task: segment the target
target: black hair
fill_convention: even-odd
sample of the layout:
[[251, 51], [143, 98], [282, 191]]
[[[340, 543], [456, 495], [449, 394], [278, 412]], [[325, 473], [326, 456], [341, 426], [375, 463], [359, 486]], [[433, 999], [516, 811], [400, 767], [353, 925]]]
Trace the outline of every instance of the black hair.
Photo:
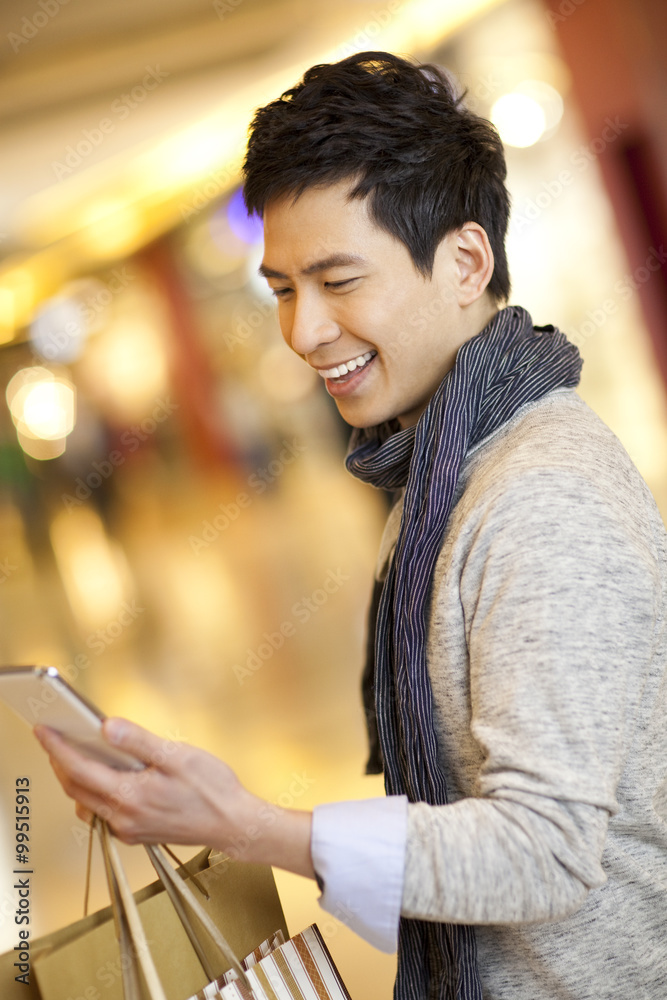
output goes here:
[[301, 82], [255, 113], [251, 126], [244, 168], [244, 196], [248, 210], [262, 216], [268, 202], [291, 194], [296, 198], [309, 187], [332, 184], [348, 178], [355, 182], [349, 197], [368, 198], [371, 216], [379, 227], [404, 243], [417, 270], [430, 277], [438, 244], [449, 233], [474, 220], [486, 230], [496, 262], [488, 288], [496, 301], [508, 300], [510, 281], [504, 243], [510, 208], [504, 152], [500, 137], [492, 124], [466, 108], [444, 69], [432, 64], [417, 65], [387, 52], [362, 52], [336, 63], [315, 65], [306, 72]]

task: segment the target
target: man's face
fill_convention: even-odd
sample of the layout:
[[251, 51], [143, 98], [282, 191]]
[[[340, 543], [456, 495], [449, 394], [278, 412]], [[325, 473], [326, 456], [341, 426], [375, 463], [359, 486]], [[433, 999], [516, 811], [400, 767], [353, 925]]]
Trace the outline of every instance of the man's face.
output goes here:
[[432, 279], [425, 278], [416, 270], [406, 247], [379, 227], [370, 219], [365, 200], [346, 198], [351, 185], [347, 182], [306, 190], [293, 204], [291, 196], [269, 204], [264, 213], [265, 247], [262, 269], [278, 300], [280, 328], [288, 345], [321, 375], [344, 420], [354, 427], [368, 427], [396, 417], [403, 428], [415, 424], [446, 372], [453, 366], [457, 349], [464, 340], [462, 315], [456, 296], [457, 255], [455, 234], [445, 238], [438, 248]]

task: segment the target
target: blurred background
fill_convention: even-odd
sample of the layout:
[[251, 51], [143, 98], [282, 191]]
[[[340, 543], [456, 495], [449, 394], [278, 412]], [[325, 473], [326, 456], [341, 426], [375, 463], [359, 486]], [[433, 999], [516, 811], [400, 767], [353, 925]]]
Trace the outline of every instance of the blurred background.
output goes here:
[[[343, 0], [322, 5], [296, 0], [4, 0], [0, 14], [0, 632], [2, 664], [53, 664], [109, 714], [124, 714], [170, 739], [192, 741], [227, 759], [250, 789], [282, 805], [309, 809], [318, 802], [382, 795], [381, 779], [363, 776], [366, 747], [358, 690], [367, 603], [386, 504], [381, 495], [350, 478], [341, 465], [349, 432], [316, 376], [282, 344], [271, 297], [256, 272], [262, 253], [262, 226], [246, 216], [239, 191], [239, 169], [252, 110], [276, 97], [311, 65], [373, 48], [440, 63], [456, 76], [471, 108], [496, 123], [506, 144], [513, 209], [508, 244], [513, 294], [539, 324], [556, 323], [579, 345], [585, 360], [581, 394], [619, 436], [667, 514], [667, 66], [667, 9], [661, 0]], [[0, 952], [15, 945], [13, 866], [15, 778], [31, 779], [33, 938], [80, 917], [87, 837], [26, 726], [0, 704]], [[314, 883], [276, 873], [291, 932], [317, 920], [355, 1000], [390, 998], [395, 959], [375, 951], [319, 909]], [[137, 849], [123, 852], [135, 885], [152, 880], [152, 871]], [[107, 904], [99, 858], [93, 876], [93, 905]]]

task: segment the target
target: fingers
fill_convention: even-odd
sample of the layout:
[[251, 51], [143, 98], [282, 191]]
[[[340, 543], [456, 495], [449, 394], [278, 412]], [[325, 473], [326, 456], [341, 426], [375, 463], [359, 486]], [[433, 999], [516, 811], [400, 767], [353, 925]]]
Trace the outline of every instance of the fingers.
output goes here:
[[51, 765], [66, 794], [80, 803], [89, 811], [101, 815], [100, 810], [104, 808], [108, 809], [108, 803], [113, 793], [118, 780], [118, 772], [85, 756], [67, 743], [58, 732], [43, 726], [35, 728], [35, 734], [49, 755]]
[[59, 776], [63, 773], [73, 784], [97, 788], [101, 790], [111, 788], [118, 774], [111, 768], [86, 756], [72, 746], [56, 731], [44, 726], [37, 726], [34, 731], [37, 738], [47, 752], [54, 767], [58, 765]]
[[86, 824], [90, 825], [93, 819], [95, 814], [90, 810], [86, 808], [77, 802], [75, 808], [75, 812], [78, 818], [82, 820]]
[[121, 772], [109, 768], [111, 784], [103, 787], [93, 787], [87, 774], [85, 784], [79, 784], [61, 765], [55, 758], [51, 756], [51, 763], [54, 771], [66, 794], [76, 802], [76, 814], [87, 823], [96, 815], [108, 822], [113, 832], [125, 840], [125, 830], [133, 832], [137, 821], [138, 795], [139, 789], [137, 778], [149, 772]]
[[113, 746], [137, 758], [147, 765], [163, 770], [168, 770], [167, 762], [177, 745], [171, 740], [167, 740], [154, 734], [140, 726], [125, 719], [117, 718], [109, 718], [103, 722], [103, 734], [106, 740]]

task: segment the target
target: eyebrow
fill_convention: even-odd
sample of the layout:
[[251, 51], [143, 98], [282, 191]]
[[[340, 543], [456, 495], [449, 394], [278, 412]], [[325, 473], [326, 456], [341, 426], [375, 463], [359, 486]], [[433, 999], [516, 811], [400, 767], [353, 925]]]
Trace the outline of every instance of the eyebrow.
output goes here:
[[[336, 253], [315, 262], [304, 269], [299, 273], [304, 276], [315, 274], [336, 267], [341, 267], [355, 265], [363, 265], [367, 264], [367, 259], [360, 255], [349, 253]], [[262, 277], [284, 280], [288, 280], [289, 276], [262, 263], [257, 271]]]

